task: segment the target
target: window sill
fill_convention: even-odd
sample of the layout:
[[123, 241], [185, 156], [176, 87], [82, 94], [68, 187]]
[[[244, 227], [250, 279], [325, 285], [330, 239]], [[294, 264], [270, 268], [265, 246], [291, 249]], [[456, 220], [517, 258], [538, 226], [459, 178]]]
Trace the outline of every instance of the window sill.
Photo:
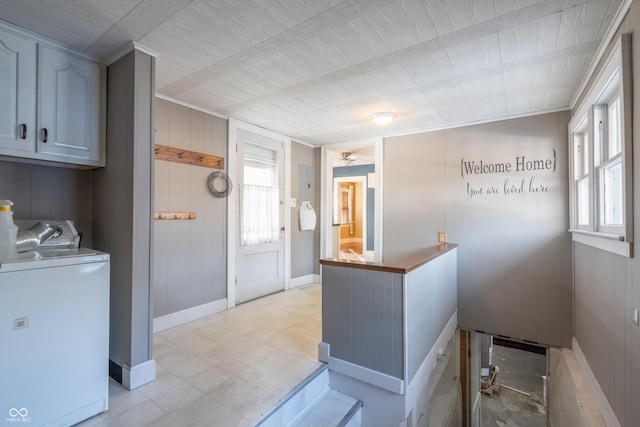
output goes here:
[[616, 234], [595, 232], [576, 229], [571, 229], [568, 231], [572, 233], [572, 240], [576, 242], [603, 250], [612, 253], [629, 258], [633, 258], [633, 242], [624, 241], [624, 236]]

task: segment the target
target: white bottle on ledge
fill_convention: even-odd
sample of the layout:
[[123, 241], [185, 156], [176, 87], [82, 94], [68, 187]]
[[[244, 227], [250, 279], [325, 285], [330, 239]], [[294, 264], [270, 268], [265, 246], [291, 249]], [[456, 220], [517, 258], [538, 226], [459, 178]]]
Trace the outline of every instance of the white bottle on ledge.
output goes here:
[[13, 221], [13, 213], [11, 208], [13, 202], [6, 200], [0, 200], [0, 260], [7, 260], [14, 259], [18, 257], [16, 242], [18, 228]]

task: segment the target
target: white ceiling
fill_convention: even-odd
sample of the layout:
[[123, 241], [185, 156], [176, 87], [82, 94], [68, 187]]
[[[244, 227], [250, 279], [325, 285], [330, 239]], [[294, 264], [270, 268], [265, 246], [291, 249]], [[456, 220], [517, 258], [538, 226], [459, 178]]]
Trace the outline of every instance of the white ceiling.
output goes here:
[[[625, 0], [229, 0], [1, 0], [0, 18], [106, 61], [133, 40], [157, 52], [156, 93], [224, 115], [248, 122], [314, 145], [450, 127], [569, 108], [610, 27]], [[371, 113], [392, 110], [399, 117], [387, 128], [377, 128], [370, 120]]]

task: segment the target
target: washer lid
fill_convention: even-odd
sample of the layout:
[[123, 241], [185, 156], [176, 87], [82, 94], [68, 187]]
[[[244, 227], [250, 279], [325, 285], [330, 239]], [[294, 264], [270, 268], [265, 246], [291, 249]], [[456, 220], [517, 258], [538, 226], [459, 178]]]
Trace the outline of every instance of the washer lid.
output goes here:
[[64, 266], [68, 265], [83, 264], [110, 261], [110, 255], [99, 251], [88, 248], [70, 249], [60, 249], [56, 248], [19, 253], [17, 258], [12, 260], [0, 260], [0, 276], [4, 273], [17, 271]]

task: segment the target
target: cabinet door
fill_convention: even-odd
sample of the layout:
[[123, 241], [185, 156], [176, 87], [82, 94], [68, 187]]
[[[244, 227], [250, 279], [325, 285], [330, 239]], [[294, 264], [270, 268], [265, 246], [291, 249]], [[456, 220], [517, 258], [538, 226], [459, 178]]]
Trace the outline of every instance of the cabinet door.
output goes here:
[[39, 45], [38, 112], [37, 150], [39, 154], [57, 156], [60, 161], [85, 164], [102, 165], [101, 141], [102, 129], [101, 123], [103, 99], [101, 95], [103, 67], [92, 61], [46, 45]]
[[35, 110], [36, 94], [35, 90], [36, 80], [36, 42], [10, 32], [0, 29], [0, 147], [5, 154], [16, 154], [27, 151], [33, 152], [35, 148]]

